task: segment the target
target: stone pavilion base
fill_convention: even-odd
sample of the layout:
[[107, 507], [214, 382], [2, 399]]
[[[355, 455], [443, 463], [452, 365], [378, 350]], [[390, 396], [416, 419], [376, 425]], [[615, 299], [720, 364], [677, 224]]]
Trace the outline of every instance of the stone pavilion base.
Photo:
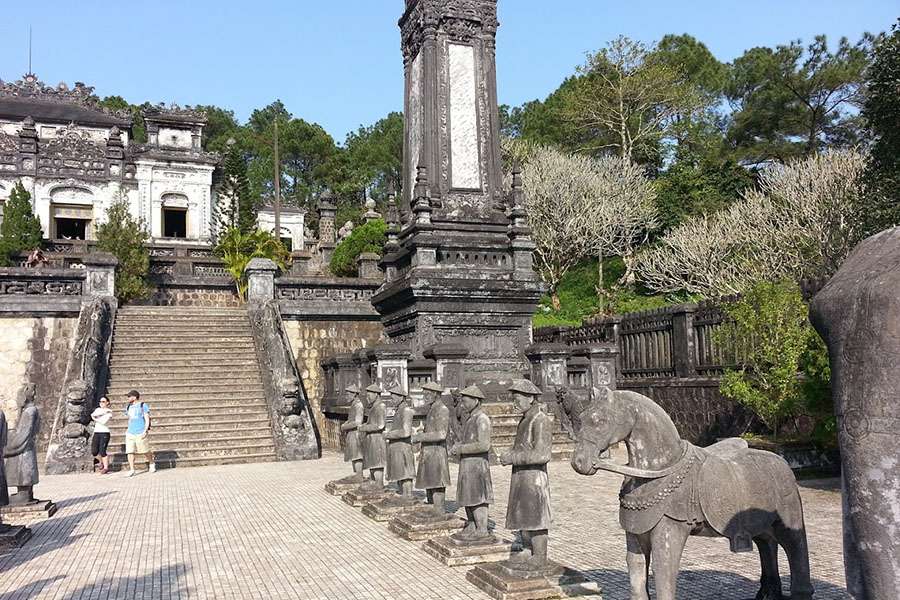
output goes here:
[[448, 536], [465, 527], [466, 520], [455, 514], [443, 511], [439, 512], [429, 505], [424, 505], [413, 511], [402, 513], [394, 517], [389, 524], [389, 529], [402, 538], [411, 541], [420, 541], [427, 540], [437, 537]]
[[467, 580], [491, 597], [497, 600], [538, 600], [581, 596], [586, 595], [599, 595], [600, 589], [596, 583], [588, 580], [580, 573], [549, 560], [547, 567], [538, 571], [525, 568], [521, 563], [503, 562], [476, 566], [466, 574]]
[[512, 544], [492, 535], [482, 540], [471, 542], [462, 542], [451, 536], [444, 536], [430, 539], [422, 546], [426, 553], [448, 566], [464, 566], [509, 560], [511, 552]]
[[366, 478], [361, 474], [357, 475], [355, 474], [341, 479], [329, 481], [325, 486], [325, 491], [330, 494], [336, 496], [342, 496], [346, 493], [358, 487], [362, 484], [366, 482]]
[[354, 488], [343, 494], [342, 498], [345, 503], [355, 507], [362, 507], [368, 504], [379, 502], [392, 496], [397, 495], [395, 491], [389, 488], [380, 488], [375, 485], [367, 482]]
[[30, 529], [22, 525], [14, 526], [4, 524], [0, 526], [0, 552], [4, 552], [13, 548], [20, 547], [31, 538], [32, 534]]
[[394, 517], [401, 514], [412, 511], [424, 506], [419, 498], [413, 497], [405, 497], [397, 494], [376, 502], [365, 505], [362, 510], [363, 514], [379, 522], [385, 522], [389, 521]]
[[12, 504], [0, 508], [0, 515], [8, 518], [12, 521], [28, 520], [48, 518], [54, 515], [57, 510], [57, 505], [50, 500], [35, 500], [35, 501], [23, 504]]

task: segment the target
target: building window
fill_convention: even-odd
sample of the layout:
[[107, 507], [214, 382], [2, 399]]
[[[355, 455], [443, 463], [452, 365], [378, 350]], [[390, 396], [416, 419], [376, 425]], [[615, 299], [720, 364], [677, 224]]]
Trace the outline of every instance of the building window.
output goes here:
[[170, 238], [178, 238], [182, 239], [187, 237], [187, 210], [182, 208], [163, 207], [162, 212], [163, 237]]
[[90, 220], [84, 219], [66, 218], [56, 217], [55, 222], [56, 237], [59, 239], [72, 240], [85, 240], [89, 229]]
[[289, 252], [293, 251], [293, 242], [292, 238], [288, 237], [280, 237], [281, 241], [284, 246]]

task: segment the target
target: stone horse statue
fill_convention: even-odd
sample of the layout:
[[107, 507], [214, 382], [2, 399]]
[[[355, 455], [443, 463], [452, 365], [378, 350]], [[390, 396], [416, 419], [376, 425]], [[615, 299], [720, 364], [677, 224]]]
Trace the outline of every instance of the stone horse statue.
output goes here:
[[[755, 600], [783, 599], [778, 566], [778, 545], [786, 552], [791, 570], [791, 600], [809, 600], [813, 596], [803, 512], [796, 481], [787, 463], [774, 453], [749, 449], [745, 441], [734, 437], [702, 449], [682, 439], [667, 413], [649, 398], [634, 392], [594, 388], [586, 401], [562, 390], [559, 395], [559, 412], [563, 425], [578, 441], [571, 463], [576, 472], [590, 476], [601, 470], [626, 475], [620, 493], [620, 522], [626, 534], [631, 600], [649, 600], [648, 573], [652, 562], [657, 600], [674, 600], [681, 557], [689, 535], [728, 537], [733, 552], [751, 551], [754, 541], [761, 557], [761, 586]], [[629, 460], [627, 467], [600, 458], [611, 445], [624, 440]]]

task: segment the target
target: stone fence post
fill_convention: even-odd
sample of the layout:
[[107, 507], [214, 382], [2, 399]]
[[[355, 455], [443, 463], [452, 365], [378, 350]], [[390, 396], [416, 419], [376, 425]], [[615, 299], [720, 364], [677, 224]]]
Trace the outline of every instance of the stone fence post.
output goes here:
[[253, 258], [246, 268], [246, 272], [248, 279], [248, 287], [247, 298], [248, 302], [256, 304], [261, 304], [275, 299], [275, 275], [278, 269], [276, 265], [272, 260], [263, 258]]
[[526, 356], [531, 364], [531, 381], [543, 391], [545, 403], [554, 400], [557, 387], [567, 386], [568, 382], [567, 371], [567, 362], [571, 354], [571, 348], [565, 344], [557, 343], [538, 343], [528, 346], [525, 350]]
[[359, 278], [372, 279], [382, 279], [382, 274], [378, 267], [378, 264], [381, 258], [377, 253], [366, 252], [360, 254], [357, 259], [358, 271]]
[[693, 324], [694, 317], [697, 307], [692, 304], [679, 307], [672, 317], [673, 353], [672, 358], [676, 376], [682, 378], [688, 378], [697, 376], [696, 361], [696, 348]]
[[86, 274], [83, 292], [83, 302], [88, 303], [95, 298], [111, 298], [115, 296], [115, 269], [119, 262], [112, 254], [104, 252], [95, 252], [87, 255], [83, 260], [85, 267]]

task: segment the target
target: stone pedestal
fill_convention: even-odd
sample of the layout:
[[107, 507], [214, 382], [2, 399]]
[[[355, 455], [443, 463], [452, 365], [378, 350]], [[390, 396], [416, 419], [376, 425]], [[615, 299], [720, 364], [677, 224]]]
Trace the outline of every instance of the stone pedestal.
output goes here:
[[379, 522], [386, 522], [398, 515], [415, 510], [423, 505], [420, 499], [413, 497], [405, 497], [398, 495], [394, 495], [377, 502], [365, 505], [362, 510], [363, 514]]
[[505, 562], [480, 565], [469, 571], [466, 576], [468, 581], [493, 598], [500, 600], [535, 600], [592, 595], [599, 598], [600, 590], [596, 582], [590, 581], [580, 573], [551, 561], [546, 568], [539, 570], [528, 569], [514, 563]]
[[0, 508], [0, 516], [7, 518], [12, 521], [21, 521], [48, 518], [54, 515], [57, 510], [57, 505], [50, 500], [36, 500], [36, 501], [23, 504], [12, 504]]
[[420, 541], [427, 540], [437, 537], [447, 536], [461, 529], [465, 526], [466, 521], [454, 513], [440, 512], [426, 506], [411, 512], [402, 513], [396, 516], [390, 521], [389, 529], [402, 538], [411, 541]]
[[471, 542], [462, 542], [451, 536], [446, 536], [430, 539], [423, 545], [424, 551], [447, 566], [464, 566], [508, 560], [511, 553], [512, 543], [491, 535], [482, 540]]
[[4, 552], [13, 548], [20, 547], [31, 538], [32, 533], [30, 529], [24, 526], [20, 526], [0, 525], [0, 553]]
[[362, 507], [368, 504], [378, 502], [394, 495], [395, 492], [387, 488], [379, 488], [374, 485], [363, 484], [343, 494], [342, 498], [344, 502], [354, 507]]
[[363, 475], [352, 475], [341, 479], [329, 481], [325, 486], [325, 491], [330, 494], [336, 496], [341, 496], [357, 488], [367, 481]]

